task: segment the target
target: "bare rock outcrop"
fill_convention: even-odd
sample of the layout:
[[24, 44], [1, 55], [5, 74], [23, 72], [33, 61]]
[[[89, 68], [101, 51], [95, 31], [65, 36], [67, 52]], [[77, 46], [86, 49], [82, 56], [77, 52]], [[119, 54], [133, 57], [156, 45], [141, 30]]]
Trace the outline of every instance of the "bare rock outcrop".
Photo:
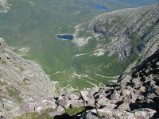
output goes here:
[[4, 41], [1, 37], [0, 40], [0, 115], [14, 116], [24, 111], [25, 112], [33, 111], [38, 110], [36, 111], [42, 110], [48, 108], [48, 105], [55, 107], [52, 100], [56, 94], [55, 93], [56, 91], [55, 82], [51, 82], [47, 75], [44, 72], [39, 65], [32, 61], [29, 61], [22, 58], [16, 55]]

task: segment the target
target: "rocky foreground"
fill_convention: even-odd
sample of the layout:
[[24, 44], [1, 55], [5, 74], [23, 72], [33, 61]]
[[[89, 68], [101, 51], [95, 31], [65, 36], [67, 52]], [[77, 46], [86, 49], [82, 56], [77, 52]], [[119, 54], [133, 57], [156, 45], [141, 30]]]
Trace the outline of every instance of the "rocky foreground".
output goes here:
[[40, 66], [31, 61], [25, 60], [14, 53], [4, 41], [3, 39], [0, 39], [0, 119], [52, 119], [50, 118], [59, 119], [152, 119], [159, 118], [159, 50], [145, 60], [139, 65], [133, 68], [131, 71], [121, 75], [116, 84], [101, 88], [97, 87], [78, 92], [63, 91], [62, 95], [58, 96], [56, 93], [57, 89], [55, 83], [50, 81], [48, 77], [44, 73], [40, 67]]
[[[139, 65], [132, 69], [132, 73], [127, 74], [123, 75], [118, 79], [118, 83], [114, 84], [115, 85], [110, 85], [107, 87], [98, 89], [81, 91], [80, 94], [65, 94], [57, 99], [56, 102], [63, 110], [70, 107], [72, 108], [82, 106], [86, 107], [84, 111], [76, 115], [70, 116], [66, 115], [62, 115], [61, 118], [66, 119], [121, 119], [154, 119], [159, 118], [159, 50], [157, 50], [153, 55], [149, 57], [143, 62]], [[59, 115], [57, 119], [61, 117]]]

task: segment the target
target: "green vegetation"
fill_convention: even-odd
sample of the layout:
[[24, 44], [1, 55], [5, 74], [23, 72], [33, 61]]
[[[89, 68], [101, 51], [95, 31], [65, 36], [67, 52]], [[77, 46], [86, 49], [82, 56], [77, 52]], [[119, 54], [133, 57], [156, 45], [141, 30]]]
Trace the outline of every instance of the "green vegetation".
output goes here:
[[20, 103], [22, 101], [22, 97], [20, 96], [21, 92], [22, 91], [20, 91], [15, 88], [10, 87], [9, 89], [7, 86], [6, 90], [7, 89], [9, 96], [14, 98]]
[[47, 111], [46, 109], [46, 111], [41, 114], [40, 114], [36, 112], [29, 112], [25, 113], [20, 116], [15, 117], [12, 119], [53, 119], [53, 117], [50, 117]]
[[134, 46], [136, 46], [140, 39], [141, 38], [137, 37], [137, 34], [133, 32], [133, 33], [130, 34], [128, 38], [131, 39], [133, 47]]
[[16, 119], [39, 119], [37, 118], [39, 114], [36, 112], [29, 112], [27, 113], [26, 113], [20, 116], [13, 118]]
[[64, 111], [70, 116], [76, 115], [77, 114], [81, 112], [86, 110], [85, 107], [80, 107], [76, 108], [69, 108]]
[[[50, 117], [49, 115], [49, 111], [50, 112], [54, 111], [52, 109], [48, 109], [46, 110], [40, 114], [36, 112], [29, 112], [25, 113], [20, 116], [15, 117], [12, 119], [54, 119], [54, 117]], [[75, 115], [81, 112], [86, 110], [85, 107], [80, 107], [76, 108], [69, 108], [65, 110], [65, 114], [66, 113], [71, 116]]]
[[28, 78], [24, 78], [23, 81], [23, 85], [26, 86], [31, 84], [29, 79]]
[[7, 63], [6, 60], [7, 59], [1, 58], [0, 61], [0, 63], [5, 64]]
[[23, 65], [19, 65], [19, 69], [23, 72], [25, 70]]
[[133, 32], [133, 33], [130, 34], [128, 38], [131, 39], [132, 44], [134, 47], [134, 54], [133, 52], [132, 57], [133, 61], [134, 61], [138, 58], [139, 50], [138, 51], [137, 46], [143, 43], [143, 42], [140, 38], [140, 36], [139, 38], [137, 34]]
[[5, 81], [0, 81], [0, 85], [3, 86], [7, 86], [8, 83]]

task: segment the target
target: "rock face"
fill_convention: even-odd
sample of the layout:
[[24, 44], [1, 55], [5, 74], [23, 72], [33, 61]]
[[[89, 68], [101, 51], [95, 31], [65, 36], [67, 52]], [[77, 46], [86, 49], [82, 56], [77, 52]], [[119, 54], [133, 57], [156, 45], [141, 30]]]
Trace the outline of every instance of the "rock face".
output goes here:
[[14, 53], [12, 51], [4, 41], [1, 37], [0, 39], [0, 115], [14, 116], [20, 112], [25, 112], [37, 110], [39, 111], [40, 109], [42, 110], [48, 107], [47, 104], [53, 106], [54, 108], [54, 104], [52, 104], [51, 100], [52, 99], [54, 98], [55, 94], [55, 83], [50, 81], [48, 77], [40, 67], [39, 65], [31, 61], [26, 60], [20, 57], [19, 57]]
[[147, 48], [147, 42], [152, 42], [158, 38], [159, 30], [159, 5], [155, 5], [151, 6], [138, 8], [132, 8], [120, 10], [100, 15], [91, 21], [88, 27], [88, 31], [93, 31], [93, 33], [98, 34], [99, 41], [101, 37], [105, 39], [110, 39], [109, 43], [110, 44], [105, 47], [102, 45], [106, 45], [108, 42], [104, 44], [100, 44], [101, 42], [100, 40], [99, 44], [101, 45], [101, 48], [105, 48], [105, 49], [108, 53], [110, 56], [116, 53], [118, 54], [118, 56], [119, 60], [123, 60], [126, 58], [130, 58], [135, 52], [140, 54], [141, 53]]

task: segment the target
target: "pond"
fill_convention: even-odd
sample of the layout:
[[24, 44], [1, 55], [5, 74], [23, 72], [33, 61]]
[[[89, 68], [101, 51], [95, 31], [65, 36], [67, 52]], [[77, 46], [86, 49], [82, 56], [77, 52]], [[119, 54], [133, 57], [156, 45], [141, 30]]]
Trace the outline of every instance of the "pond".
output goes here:
[[109, 10], [107, 7], [100, 4], [96, 4], [96, 8], [102, 10]]
[[63, 40], [73, 40], [74, 38], [75, 37], [71, 34], [58, 34], [57, 37]]

